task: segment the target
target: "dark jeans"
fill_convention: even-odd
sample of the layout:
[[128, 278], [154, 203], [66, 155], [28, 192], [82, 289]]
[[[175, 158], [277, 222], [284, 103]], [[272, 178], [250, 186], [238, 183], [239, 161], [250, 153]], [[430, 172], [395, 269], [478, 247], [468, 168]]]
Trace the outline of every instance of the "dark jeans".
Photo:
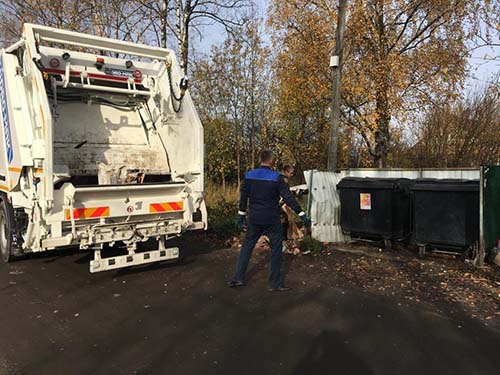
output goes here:
[[276, 224], [268, 225], [264, 225], [248, 224], [247, 231], [238, 258], [234, 280], [244, 282], [246, 270], [254, 248], [261, 235], [265, 235], [269, 238], [271, 249], [271, 265], [268, 283], [269, 287], [274, 288], [282, 286], [283, 282], [281, 274], [282, 244], [282, 227], [280, 222]]

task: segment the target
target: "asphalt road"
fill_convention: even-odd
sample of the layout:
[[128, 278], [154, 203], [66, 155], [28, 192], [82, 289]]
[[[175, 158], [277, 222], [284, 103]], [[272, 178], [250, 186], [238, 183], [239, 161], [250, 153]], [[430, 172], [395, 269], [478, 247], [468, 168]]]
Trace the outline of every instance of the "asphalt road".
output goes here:
[[106, 273], [89, 274], [87, 254], [74, 251], [39, 256], [0, 267], [0, 374], [321, 374], [469, 374], [498, 374], [500, 370], [500, 332], [460, 313], [452, 316], [446, 313], [447, 307], [425, 304], [408, 304], [397, 299], [373, 295], [351, 285], [340, 285], [335, 277], [317, 273], [311, 266], [312, 257], [287, 258], [288, 284], [295, 288], [291, 293], [273, 294], [266, 291], [267, 261], [265, 254], [256, 254], [248, 286], [235, 290], [224, 286], [232, 271], [237, 252], [230, 250], [208, 250], [210, 245], [188, 238], [186, 258], [177, 264], [164, 264]]

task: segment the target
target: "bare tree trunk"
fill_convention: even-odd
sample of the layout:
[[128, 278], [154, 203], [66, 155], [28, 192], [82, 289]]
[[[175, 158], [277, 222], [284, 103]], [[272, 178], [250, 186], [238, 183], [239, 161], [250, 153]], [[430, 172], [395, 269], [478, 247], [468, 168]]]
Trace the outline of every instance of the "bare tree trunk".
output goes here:
[[232, 30], [243, 25], [246, 21], [244, 16], [234, 20], [227, 12], [231, 9], [237, 11], [251, 6], [252, 2], [248, 0], [217, 1], [215, 0], [185, 0], [183, 7], [181, 0], [175, 0], [176, 14], [176, 34], [180, 58], [180, 66], [184, 76], [187, 76], [189, 59], [189, 44], [190, 28], [193, 27], [199, 31], [198, 27], [200, 26], [199, 21], [193, 23], [193, 18], [211, 20], [224, 26], [226, 30]]
[[182, 24], [182, 4], [181, 0], [175, 0], [176, 4], [176, 35], [178, 43], [179, 50], [180, 52], [181, 46]]
[[386, 167], [387, 157], [389, 152], [389, 148], [391, 140], [390, 127], [391, 116], [389, 107], [388, 92], [388, 85], [386, 80], [381, 86], [376, 95], [377, 130], [375, 133], [375, 154], [374, 161], [375, 167], [381, 168]]
[[253, 56], [255, 49], [252, 44], [252, 48], [250, 64], [251, 64], [250, 68], [251, 80], [250, 92], [251, 98], [250, 96], [251, 106], [250, 104], [251, 110], [250, 117], [251, 135], [250, 139], [251, 165], [252, 169], [255, 168], [255, 134], [257, 134], [255, 113], [256, 111], [255, 94], [256, 78], [257, 80], [256, 73], [256, 65], [255, 67], [256, 62]]
[[[26, 8], [25, 4], [20, 4], [18, 7], [20, 15], [20, 28], [19, 32], [22, 33], [22, 29], [25, 22], [32, 22], [32, 20], [28, 18], [27, 17]], [[28, 5], [27, 3], [28, 7], [32, 1], [27, 1]]]
[[251, 154], [250, 156], [251, 164], [251, 168], [254, 169], [255, 167], [255, 143], [253, 139], [254, 135], [252, 134], [251, 144], [251, 148], [250, 150]]
[[190, 12], [191, 12], [190, 7], [190, 1], [186, 0], [186, 11], [184, 14], [183, 19], [184, 27], [181, 39], [180, 50], [181, 69], [184, 76], [187, 76], [188, 71], [189, 51], [189, 34]]
[[239, 189], [241, 182], [241, 176], [240, 178], [241, 172], [241, 155], [240, 157], [241, 151], [241, 142], [240, 127], [238, 122], [236, 119], [236, 123], [237, 143], [237, 184]]
[[[97, 0], [92, 0], [91, 3], [92, 20], [94, 25], [96, 35], [101, 37], [105, 36], [105, 33], [103, 21], [103, 17], [105, 17], [102, 2], [96, 1]], [[106, 55], [106, 51], [102, 50], [98, 51], [102, 55]]]
[[378, 129], [375, 135], [375, 149], [374, 166], [379, 168], [383, 168], [387, 166], [387, 159], [390, 141], [390, 130], [389, 126], [390, 118], [382, 117], [377, 121]]
[[376, 17], [375, 21], [378, 29], [379, 57], [379, 65], [383, 70], [376, 94], [377, 131], [375, 133], [375, 152], [374, 163], [376, 167], [381, 168], [385, 167], [386, 165], [390, 142], [390, 123], [391, 117], [389, 105], [389, 87], [388, 78], [390, 74], [389, 68], [386, 61], [387, 57], [387, 44], [385, 32], [384, 13], [384, 2], [380, 0], [376, 0], [375, 6], [376, 12]]
[[188, 67], [189, 51], [189, 30], [191, 19], [191, 15], [193, 11], [191, 4], [191, 0], [186, 0], [184, 7], [183, 8], [181, 0], [176, 0], [176, 34], [180, 59], [180, 66], [183, 76], [187, 76]]
[[168, 7], [168, 0], [162, 0], [161, 9], [160, 19], [161, 31], [160, 43], [162, 48], [167, 48], [167, 31], [168, 23], [167, 25]]
[[92, 18], [97, 36], [104, 36], [104, 32], [103, 28], [102, 19], [100, 19], [99, 15], [103, 16], [102, 13], [102, 3], [95, 0], [91, 0], [92, 14]]

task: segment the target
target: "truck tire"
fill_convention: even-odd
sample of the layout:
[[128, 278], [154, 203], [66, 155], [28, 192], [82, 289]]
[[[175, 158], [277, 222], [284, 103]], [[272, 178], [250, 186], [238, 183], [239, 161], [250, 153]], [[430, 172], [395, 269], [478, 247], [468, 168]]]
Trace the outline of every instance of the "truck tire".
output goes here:
[[13, 222], [13, 210], [11, 205], [4, 194], [0, 194], [0, 251], [2, 260], [6, 263], [13, 260], [12, 243], [12, 233], [14, 225]]

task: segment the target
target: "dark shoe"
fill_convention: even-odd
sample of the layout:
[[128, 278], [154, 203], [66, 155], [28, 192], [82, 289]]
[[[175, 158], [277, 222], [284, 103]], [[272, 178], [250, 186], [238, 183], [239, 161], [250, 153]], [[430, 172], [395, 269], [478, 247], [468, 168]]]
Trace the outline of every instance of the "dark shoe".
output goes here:
[[228, 283], [228, 287], [233, 288], [237, 287], [241, 287], [244, 286], [244, 283], [240, 281], [232, 280]]
[[269, 293], [270, 292], [284, 292], [292, 290], [290, 289], [292, 288], [282, 286], [275, 288], [270, 288], [272, 287], [268, 288]]

